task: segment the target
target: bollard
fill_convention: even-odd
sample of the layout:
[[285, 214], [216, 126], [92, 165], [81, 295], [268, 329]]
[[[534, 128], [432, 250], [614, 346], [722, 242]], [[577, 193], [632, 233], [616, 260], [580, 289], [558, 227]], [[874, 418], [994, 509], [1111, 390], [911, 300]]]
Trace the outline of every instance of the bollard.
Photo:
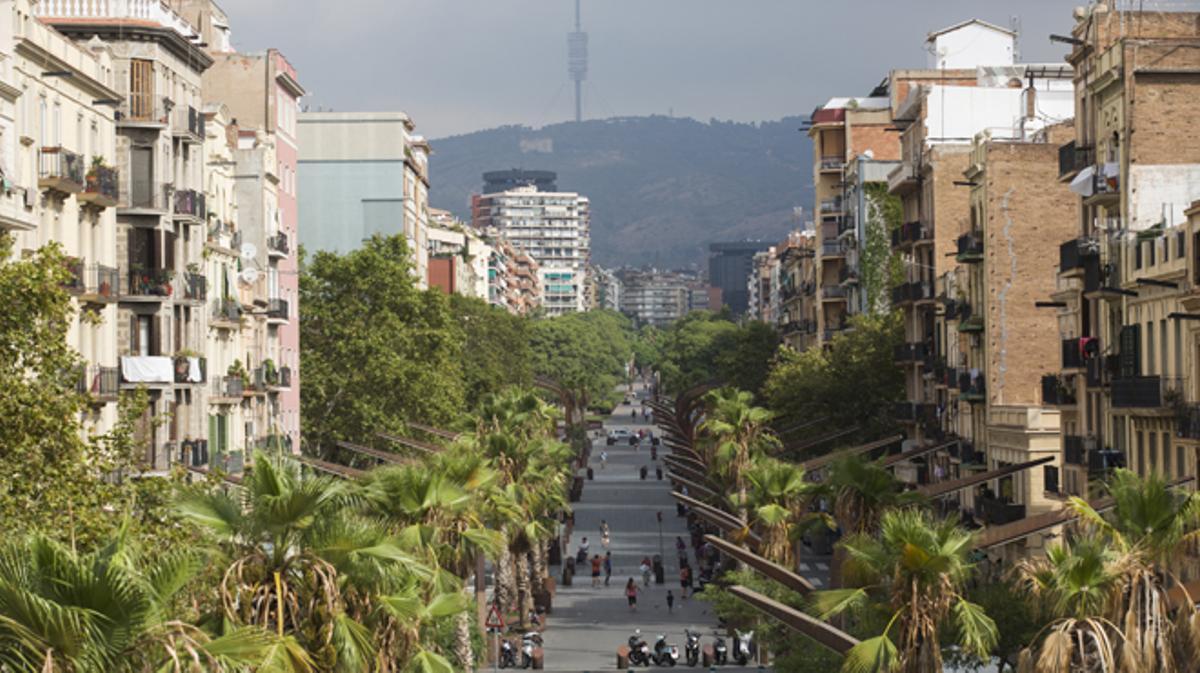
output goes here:
[[594, 471], [592, 467], [588, 467], [587, 470], [587, 479], [590, 480], [594, 480]]
[[640, 469], [640, 478], [641, 480], [645, 480], [647, 478], [648, 470], [646, 466], [642, 466]]
[[656, 474], [657, 480], [661, 481], [663, 478], [663, 471], [661, 466], [657, 466], [659, 467], [656, 467]]

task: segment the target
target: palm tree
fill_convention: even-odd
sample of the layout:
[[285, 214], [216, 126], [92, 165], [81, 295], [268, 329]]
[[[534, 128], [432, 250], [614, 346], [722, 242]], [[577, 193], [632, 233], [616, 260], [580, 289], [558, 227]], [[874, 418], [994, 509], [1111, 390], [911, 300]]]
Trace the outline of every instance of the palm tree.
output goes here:
[[1073, 543], [1065, 543], [1048, 548], [1046, 557], [1024, 560], [1016, 567], [1016, 573], [1034, 606], [1051, 619], [1035, 662], [1031, 647], [1021, 653], [1019, 669], [1024, 672], [1063, 673], [1070, 671], [1089, 673], [1115, 670], [1122, 635], [1120, 627], [1108, 618], [1121, 599], [1123, 564], [1126, 557], [1108, 546], [1107, 542], [1098, 536], [1086, 536]]
[[752, 405], [754, 398], [751, 393], [733, 388], [726, 387], [706, 393], [707, 417], [699, 428], [711, 437], [713, 446], [710, 458], [732, 482], [738, 497], [740, 519], [747, 522], [746, 497], [746, 474], [754, 456], [778, 445], [778, 440], [771, 431], [768, 425], [773, 416], [770, 410]]
[[378, 523], [357, 514], [352, 506], [356, 497], [347, 482], [303, 475], [297, 462], [258, 453], [237, 498], [222, 492], [194, 492], [183, 497], [177, 506], [182, 515], [208, 529], [225, 568], [219, 587], [224, 616], [231, 623], [265, 628], [294, 637], [321, 669], [392, 671], [409, 661], [426, 661], [450, 671], [450, 664], [441, 656], [426, 649], [425, 627], [457, 610], [466, 609], [454, 577], [436, 567], [436, 558], [422, 556], [424, 549], [392, 536]]
[[[1121, 468], [1113, 473], [1105, 486], [1115, 503], [1110, 513], [1101, 514], [1079, 497], [1072, 498], [1068, 504], [1079, 516], [1084, 532], [1098, 539], [1075, 547], [1079, 554], [1062, 547], [1043, 564], [1033, 564], [1024, 571], [1030, 585], [1059, 600], [1075, 595], [1070, 589], [1081, 580], [1073, 576], [1059, 577], [1068, 571], [1102, 573], [1110, 590], [1103, 605], [1098, 600], [1053, 614], [1060, 619], [1042, 645], [1039, 665], [1043, 671], [1063, 670], [1061, 664], [1077, 659], [1088, 665], [1103, 665], [1116, 657], [1125, 671], [1172, 671], [1194, 660], [1200, 641], [1200, 616], [1173, 568], [1200, 536], [1200, 495], [1173, 488], [1154, 474], [1144, 478]], [[1174, 610], [1169, 592], [1175, 586], [1186, 596]], [[1104, 629], [1115, 626], [1119, 638]], [[1097, 545], [1107, 550], [1103, 556], [1094, 549]], [[1077, 636], [1073, 642], [1068, 641], [1068, 634]], [[1089, 592], [1098, 591], [1089, 583]]]
[[963, 590], [972, 569], [968, 559], [973, 537], [954, 520], [937, 520], [926, 510], [910, 508], [886, 511], [881, 518], [879, 536], [857, 535], [841, 542], [849, 554], [848, 569], [861, 586], [814, 593], [814, 604], [824, 618], [852, 609], [878, 605], [890, 614], [883, 634], [858, 643], [846, 656], [842, 670], [848, 673], [895, 671], [919, 673], [942, 670], [941, 638], [945, 627], [952, 625], [958, 645], [967, 653], [986, 660], [997, 640], [996, 626], [981, 607], [965, 599]]
[[[833, 498], [833, 515], [843, 535], [868, 535], [877, 532], [882, 514], [891, 509], [914, 505], [923, 501], [916, 492], [906, 491], [894, 475], [877, 462], [865, 460], [858, 456], [847, 456], [833, 462], [830, 466], [827, 487]], [[831, 585], [840, 588], [845, 555], [844, 549], [839, 546], [834, 548], [834, 557], [831, 567]]]
[[181, 618], [175, 606], [188, 584], [200, 573], [204, 559], [188, 551], [166, 551], [153, 561], [134, 546], [123, 529], [109, 545], [84, 557], [44, 536], [9, 542], [0, 550], [0, 670], [53, 672], [117, 670], [122, 671], [238, 671], [245, 670], [310, 671], [312, 662], [292, 638], [280, 638], [265, 629], [235, 628], [218, 637]]
[[797, 465], [765, 457], [761, 457], [753, 462], [746, 476], [749, 485], [746, 505], [750, 513], [750, 526], [757, 529], [762, 539], [761, 551], [764, 556], [787, 567], [794, 567], [796, 560], [796, 541], [802, 530], [815, 525], [832, 525], [832, 519], [809, 510], [811, 504], [824, 490], [822, 486], [807, 479], [805, 470]]

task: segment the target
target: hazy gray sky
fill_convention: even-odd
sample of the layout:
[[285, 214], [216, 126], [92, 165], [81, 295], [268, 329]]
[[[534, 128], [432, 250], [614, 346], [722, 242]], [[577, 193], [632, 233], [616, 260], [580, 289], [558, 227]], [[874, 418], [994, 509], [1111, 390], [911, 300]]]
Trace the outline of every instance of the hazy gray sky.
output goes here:
[[[865, 95], [891, 68], [923, 66], [923, 39], [928, 32], [975, 16], [1008, 27], [1012, 15], [1020, 16], [1022, 61], [1060, 61], [1067, 47], [1049, 42], [1048, 34], [1069, 32], [1072, 8], [1085, 0], [583, 0], [583, 24], [590, 37], [590, 71], [584, 94], [586, 117], [675, 113], [679, 116], [755, 121], [808, 113], [815, 105], [834, 95]], [[277, 46], [299, 70], [311, 106], [346, 110], [404, 110], [414, 118], [420, 131], [432, 138], [506, 124], [544, 125], [573, 118], [573, 91], [566, 72], [566, 34], [573, 26], [574, 0], [219, 0], [233, 22], [235, 47], [246, 52]]]

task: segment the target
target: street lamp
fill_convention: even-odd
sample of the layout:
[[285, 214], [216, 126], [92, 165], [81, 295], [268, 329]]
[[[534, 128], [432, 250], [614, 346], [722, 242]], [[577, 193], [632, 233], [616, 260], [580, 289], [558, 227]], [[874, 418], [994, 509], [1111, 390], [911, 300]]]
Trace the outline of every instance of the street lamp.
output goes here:
[[665, 563], [665, 552], [662, 527], [663, 523], [663, 514], [659, 510], [656, 514], [659, 532], [660, 552], [660, 558], [663, 558]]

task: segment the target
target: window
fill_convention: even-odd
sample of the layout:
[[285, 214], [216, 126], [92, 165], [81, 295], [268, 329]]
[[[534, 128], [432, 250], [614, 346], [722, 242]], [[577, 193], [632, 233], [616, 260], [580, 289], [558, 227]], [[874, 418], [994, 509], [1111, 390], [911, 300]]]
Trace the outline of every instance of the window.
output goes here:
[[1183, 258], [1185, 254], [1185, 234], [1183, 230], [1181, 230], [1176, 233], [1176, 259]]
[[1172, 373], [1173, 376], [1182, 378], [1184, 375], [1182, 364], [1183, 341], [1181, 331], [1181, 320], [1173, 320], [1174, 336], [1174, 348], [1173, 352], [1174, 358], [1174, 369]]
[[39, 126], [38, 133], [41, 147], [49, 147], [49, 132], [48, 106], [45, 96], [39, 98]]
[[1170, 441], [1169, 434], [1163, 431], [1162, 436], [1162, 475], [1167, 478], [1171, 477], [1171, 462]]
[[1136, 470], [1138, 474], [1144, 476], [1146, 471], [1145, 470], [1146, 462], [1144, 433], [1141, 431], [1136, 432], [1136, 441], [1137, 461]]
[[1183, 476], [1188, 473], [1186, 462], [1185, 451], [1184, 446], [1178, 443], [1175, 447], [1175, 452], [1176, 456], [1175, 461], [1176, 471], [1178, 476]]
[[1168, 354], [1169, 347], [1168, 340], [1167, 323], [1165, 318], [1160, 320], [1160, 371], [1160, 375], [1167, 376], [1169, 372], [1168, 365]]
[[1146, 330], [1146, 354], [1145, 371], [1146, 375], [1153, 375], [1153, 370], [1155, 358], [1155, 350], [1153, 322], [1149, 321], [1145, 324]]
[[1158, 449], [1157, 434], [1152, 431], [1147, 433], [1148, 445], [1148, 457], [1149, 463], [1145, 474], [1154, 474], [1157, 470], [1158, 461], [1157, 457]]

